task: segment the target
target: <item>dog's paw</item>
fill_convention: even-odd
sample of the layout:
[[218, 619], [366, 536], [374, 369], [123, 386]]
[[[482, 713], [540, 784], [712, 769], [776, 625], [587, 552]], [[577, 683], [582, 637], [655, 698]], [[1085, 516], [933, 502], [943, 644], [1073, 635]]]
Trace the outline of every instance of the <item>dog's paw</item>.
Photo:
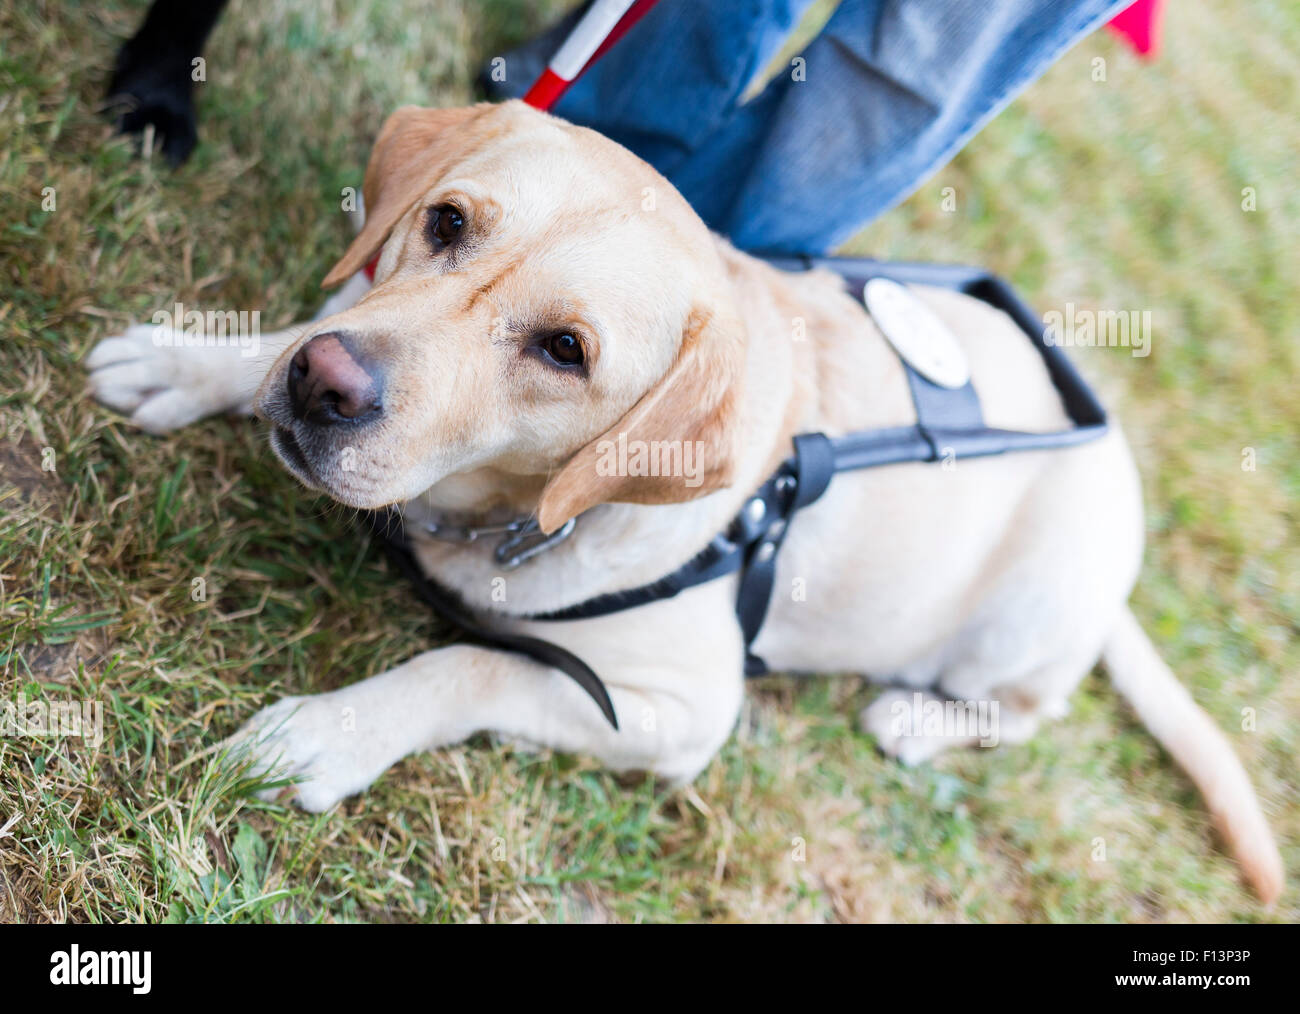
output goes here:
[[286, 698], [262, 710], [224, 744], [232, 761], [247, 764], [247, 772], [268, 781], [291, 780], [293, 784], [264, 789], [256, 794], [267, 801], [287, 800], [310, 812], [321, 812], [372, 784], [390, 764], [386, 759], [370, 756], [366, 738], [355, 730], [348, 708], [326, 695]]
[[115, 70], [106, 93], [106, 105], [116, 117], [116, 129], [122, 134], [137, 134], [152, 126], [161, 143], [163, 152], [173, 169], [187, 160], [197, 143], [197, 118], [194, 105], [191, 60], [185, 53], [169, 50], [160, 52], [157, 46], [132, 40], [123, 46], [118, 55]]
[[173, 335], [153, 325], [133, 325], [123, 334], [101, 340], [85, 359], [91, 395], [102, 403], [128, 416], [131, 422], [154, 435], [170, 432], [211, 414], [237, 407], [245, 393], [236, 389], [245, 373], [239, 347], [187, 347]]
[[872, 736], [881, 752], [910, 766], [922, 764], [959, 743], [950, 736], [925, 730], [924, 704], [928, 701], [938, 701], [938, 698], [908, 690], [892, 689], [886, 691], [859, 713], [859, 728], [865, 734]]

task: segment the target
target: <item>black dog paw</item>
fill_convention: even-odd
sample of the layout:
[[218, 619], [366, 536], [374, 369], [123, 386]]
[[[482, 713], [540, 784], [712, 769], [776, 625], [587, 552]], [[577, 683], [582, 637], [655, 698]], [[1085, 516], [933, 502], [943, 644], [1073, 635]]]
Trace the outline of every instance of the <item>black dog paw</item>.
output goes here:
[[175, 169], [186, 161], [197, 144], [197, 118], [193, 100], [193, 83], [191, 79], [191, 60], [183, 54], [134, 45], [135, 39], [125, 44], [119, 52], [114, 73], [108, 87], [106, 101], [110, 113], [115, 116], [116, 129], [121, 133], [138, 135], [151, 125], [161, 142], [162, 150], [169, 164]]

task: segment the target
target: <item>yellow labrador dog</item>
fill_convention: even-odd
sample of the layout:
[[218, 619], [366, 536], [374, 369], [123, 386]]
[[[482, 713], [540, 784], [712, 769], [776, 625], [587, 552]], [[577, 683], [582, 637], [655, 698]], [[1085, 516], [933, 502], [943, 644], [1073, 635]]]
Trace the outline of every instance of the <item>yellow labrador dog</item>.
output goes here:
[[[240, 736], [265, 765], [297, 776], [296, 802], [316, 812], [364, 789], [403, 756], [486, 731], [687, 782], [717, 753], [738, 718], [745, 647], [735, 618], [735, 575], [632, 610], [565, 623], [519, 619], [653, 581], [687, 561], [731, 520], [804, 432], [845, 433], [915, 421], [902, 366], [862, 307], [827, 273], [783, 274], [712, 235], [666, 180], [620, 146], [512, 101], [450, 110], [402, 108], [385, 123], [365, 173], [365, 224], [325, 284], [352, 279], [325, 319], [262, 337], [261, 356], [161, 344], [147, 325], [102, 342], [88, 358], [93, 394], [151, 432], [166, 432], [210, 413], [249, 407], [271, 424], [274, 451], [302, 483], [354, 508], [399, 505], [423, 570], [504, 627], [545, 638], [577, 654], [606, 680], [622, 726], [615, 730], [571, 678], [523, 655], [463, 643], [430, 651], [394, 669], [330, 693], [283, 700], [261, 711]], [[969, 460], [952, 469], [914, 463], [844, 474], [791, 526], [778, 565], [773, 603], [754, 649], [774, 670], [861, 673], [893, 684], [860, 717], [884, 751], [912, 764], [972, 738], [924, 730], [916, 712], [938, 699], [997, 702], [1000, 740], [1024, 741], [1043, 718], [1064, 716], [1071, 692], [1100, 657], [1135, 711], [1198, 785], [1251, 885], [1269, 902], [1282, 890], [1282, 863], [1247, 777], [1228, 743], [1161, 660], [1125, 605], [1139, 568], [1143, 535], [1139, 483], [1123, 436], [1117, 431], [1079, 448]], [[962, 344], [989, 426], [1045, 432], [1070, 425], [1039, 355], [1000, 311], [951, 291], [917, 289]], [[424, 524], [477, 523], [532, 514], [547, 533], [580, 516], [573, 535], [506, 576], [485, 547], [421, 538]], [[602, 454], [617, 441], [676, 441], [699, 451], [689, 472], [655, 476], [602, 467]], [[373, 288], [353, 277], [380, 250]]]

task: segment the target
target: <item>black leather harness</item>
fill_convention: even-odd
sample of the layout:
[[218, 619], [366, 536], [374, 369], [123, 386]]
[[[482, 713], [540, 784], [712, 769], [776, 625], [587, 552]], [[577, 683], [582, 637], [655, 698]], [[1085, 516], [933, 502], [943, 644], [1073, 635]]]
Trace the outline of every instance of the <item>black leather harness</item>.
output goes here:
[[[861, 300], [866, 283], [874, 278], [953, 289], [1006, 312], [1038, 350], [1074, 427], [1056, 432], [1036, 433], [988, 428], [971, 382], [952, 389], [931, 382], [901, 357], [917, 416], [914, 424], [831, 437], [816, 432], [793, 437], [793, 453], [747, 501], [731, 524], [682, 567], [647, 585], [596, 597], [557, 611], [518, 617], [531, 620], [575, 620], [606, 615], [673, 596], [689, 588], [739, 571], [736, 611], [746, 647], [745, 675], [756, 676], [768, 672], [764, 662], [749, 650], [763, 625], [774, 584], [776, 559], [795, 514], [821, 497], [835, 473], [906, 462], [930, 462], [1072, 446], [1100, 438], [1107, 430], [1107, 416], [1099, 401], [1060, 348], [1048, 343], [1043, 325], [1003, 280], [975, 267], [880, 262], [866, 259], [772, 258], [770, 262], [786, 271], [826, 267], [845, 277], [850, 292]], [[452, 592], [427, 577], [417, 563], [396, 517], [379, 511], [371, 516], [372, 528], [399, 569], [412, 581], [422, 598], [473, 642], [523, 654], [566, 673], [588, 692], [616, 730], [619, 724], [606, 688], [595, 672], [573, 653], [541, 639], [501, 632], [474, 615]]]

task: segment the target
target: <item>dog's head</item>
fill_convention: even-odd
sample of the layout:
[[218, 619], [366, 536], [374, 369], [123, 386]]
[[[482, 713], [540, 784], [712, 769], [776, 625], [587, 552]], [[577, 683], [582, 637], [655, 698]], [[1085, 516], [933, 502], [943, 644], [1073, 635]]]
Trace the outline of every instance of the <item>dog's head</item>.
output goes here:
[[357, 272], [382, 248], [372, 289], [355, 307], [319, 322], [276, 361], [256, 395], [257, 412], [272, 423], [275, 452], [300, 480], [351, 506], [372, 508], [413, 498], [452, 476], [496, 476], [529, 494], [545, 531], [602, 502], [667, 503], [692, 499], [728, 484], [736, 460], [743, 335], [713, 240], [679, 194], [649, 166], [602, 136], [513, 103], [444, 110], [401, 108], [387, 120], [375, 145], [365, 176], [366, 225], [324, 282], [333, 285]]

